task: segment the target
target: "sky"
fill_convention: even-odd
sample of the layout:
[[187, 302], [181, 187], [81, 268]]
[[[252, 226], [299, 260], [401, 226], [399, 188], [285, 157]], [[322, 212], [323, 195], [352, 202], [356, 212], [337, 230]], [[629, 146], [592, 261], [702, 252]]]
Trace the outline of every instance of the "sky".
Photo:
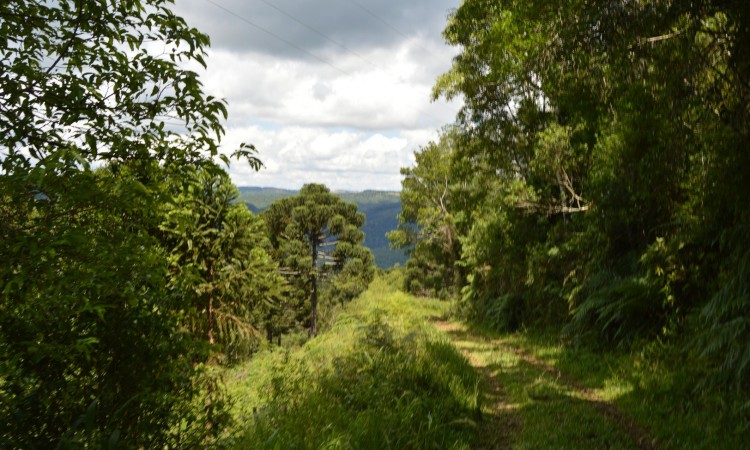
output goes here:
[[431, 91], [437, 76], [449, 69], [457, 50], [445, 44], [442, 35], [449, 12], [458, 6], [460, 0], [175, 0], [174, 11], [211, 38], [207, 70], [199, 70], [207, 94], [227, 99], [229, 116], [225, 124], [226, 135], [222, 140], [222, 151], [230, 153], [243, 142], [254, 145], [265, 167], [257, 173], [245, 164], [233, 160], [229, 173], [237, 186], [261, 186], [298, 189], [305, 183], [322, 183], [334, 190], [400, 190], [400, 168], [414, 164], [413, 152], [437, 137], [440, 128], [454, 121], [460, 102], [432, 101]]

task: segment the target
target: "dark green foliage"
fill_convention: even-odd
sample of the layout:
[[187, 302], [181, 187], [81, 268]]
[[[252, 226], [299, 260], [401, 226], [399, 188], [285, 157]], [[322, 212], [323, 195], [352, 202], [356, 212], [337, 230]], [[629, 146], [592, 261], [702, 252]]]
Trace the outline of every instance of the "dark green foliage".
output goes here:
[[[722, 370], [711, 372], [706, 381], [712, 384], [727, 385], [744, 390], [750, 389], [750, 249], [750, 239], [749, 228], [745, 226], [734, 230], [729, 230], [723, 235], [722, 245], [727, 251], [732, 262], [733, 270], [723, 275], [722, 286], [700, 311], [701, 331], [695, 343], [702, 356], [712, 362], [716, 362]], [[744, 409], [750, 408], [750, 399], [744, 406]]]
[[170, 251], [171, 286], [182, 292], [185, 303], [182, 307], [192, 333], [202, 337], [212, 344], [220, 344], [223, 354], [234, 361], [248, 357], [264, 338], [262, 332], [265, 318], [276, 301], [282, 297], [283, 279], [277, 272], [277, 267], [266, 250], [271, 251], [263, 221], [237, 202], [239, 194], [226, 173], [217, 167], [198, 170], [185, 170], [181, 185], [177, 185], [175, 199], [167, 205], [161, 228], [165, 235], [164, 244]]
[[[31, 0], [0, 2], [0, 276], [0, 446], [12, 448], [151, 448], [192, 447], [210, 442], [220, 429], [205, 424], [220, 424], [222, 406], [210, 375], [200, 369], [209, 356], [208, 347], [186, 330], [182, 290], [168, 286], [170, 264], [159, 229], [168, 180], [185, 167], [212, 166], [217, 152], [226, 110], [224, 103], [204, 94], [197, 73], [183, 68], [193, 62], [203, 65], [209, 38], [172, 13], [166, 0], [92, 2]], [[236, 153], [256, 168], [260, 164], [243, 145]], [[196, 409], [194, 403], [207, 390], [212, 392], [204, 409]]]
[[[387, 269], [397, 264], [404, 265], [407, 260], [406, 254], [402, 251], [390, 248], [385, 234], [397, 227], [397, 217], [401, 211], [401, 201], [398, 192], [382, 191], [364, 191], [362, 192], [333, 192], [338, 196], [348, 202], [357, 204], [358, 210], [368, 217], [361, 230], [366, 234], [363, 245], [371, 250], [377, 266], [382, 269]], [[297, 195], [300, 191], [271, 188], [249, 187], [239, 187], [241, 198], [252, 212], [259, 213], [265, 210], [273, 201]]]
[[402, 229], [392, 236], [397, 245], [416, 243], [408, 269], [409, 289], [460, 296], [457, 311], [501, 329], [537, 325], [564, 328], [602, 348], [640, 346], [656, 341], [685, 342], [685, 359], [706, 369], [702, 386], [735, 386], [745, 399], [750, 375], [747, 249], [750, 159], [750, 63], [740, 57], [750, 49], [750, 10], [741, 2], [618, 2], [466, 0], [451, 15], [444, 34], [448, 42], [460, 48], [450, 71], [437, 79], [435, 96], [463, 97], [465, 104], [450, 132], [417, 153], [416, 167], [404, 169]]
[[428, 297], [446, 299], [450, 297], [452, 287], [450, 270], [444, 266], [428, 263], [425, 259], [435, 260], [435, 258], [428, 253], [436, 254], [440, 258], [439, 252], [429, 252], [430, 249], [419, 248], [412, 251], [405, 268], [404, 281], [403, 288], [408, 292], [420, 297]]
[[406, 291], [422, 296], [431, 296], [444, 298], [456, 293], [463, 276], [461, 269], [457, 264], [461, 254], [461, 243], [459, 237], [460, 216], [456, 215], [462, 205], [456, 192], [460, 187], [452, 173], [452, 161], [458, 145], [459, 133], [454, 129], [446, 129], [442, 135], [439, 143], [431, 143], [415, 153], [417, 163], [414, 168], [404, 168], [400, 171], [405, 178], [402, 182], [403, 189], [401, 193], [402, 210], [398, 217], [398, 228], [387, 234], [393, 248], [408, 249], [410, 256], [406, 270], [405, 285]]
[[498, 330], [509, 332], [516, 331], [523, 323], [523, 301], [520, 296], [509, 294], [488, 302], [489, 305], [484, 306], [485, 311], [483, 320]]
[[572, 329], [579, 335], [592, 337], [602, 345], [625, 343], [635, 337], [645, 337], [652, 338], [658, 335], [663, 324], [664, 306], [658, 288], [646, 279], [620, 278], [608, 272], [592, 276], [582, 294], [583, 301], [572, 312]]
[[361, 245], [365, 234], [359, 229], [364, 225], [365, 217], [354, 204], [343, 201], [322, 184], [306, 184], [300, 191], [298, 196], [282, 199], [275, 202], [263, 213], [268, 229], [274, 256], [296, 293], [304, 295], [295, 302], [302, 305], [305, 297], [309, 298], [309, 331], [311, 336], [317, 335], [319, 290], [327, 294], [328, 300], [344, 303], [365, 290], [374, 276], [373, 258], [371, 252]]
[[[151, 159], [200, 161], [207, 154], [214, 155], [218, 152], [217, 139], [223, 132], [220, 120], [227, 114], [224, 103], [204, 94], [197, 73], [180, 68], [181, 61], [195, 61], [205, 66], [205, 50], [210, 38], [187, 24], [169, 10], [167, 0], [151, 0], [93, 4], [63, 0], [52, 3], [39, 1], [5, 2], [0, 8], [0, 41], [7, 54], [3, 59], [0, 80], [4, 101], [0, 124], [4, 156], [2, 166], [6, 174], [30, 170], [29, 162], [38, 161], [48, 174], [63, 160], [66, 166], [89, 163], [98, 158], [109, 160]], [[162, 124], [167, 117], [182, 121], [188, 133], [183, 135]]]
[[27, 199], [32, 206], [25, 215], [20, 208], [1, 210], [6, 234], [0, 249], [3, 258], [0, 312], [0, 389], [3, 400], [0, 407], [0, 443], [9, 448], [79, 448], [84, 445], [103, 446], [108, 442], [127, 447], [171, 445], [178, 441], [181, 421], [193, 416], [188, 401], [199, 392], [191, 363], [206, 356], [190, 335], [180, 330], [180, 298], [166, 290], [166, 256], [145, 233], [133, 233], [129, 218], [155, 206], [148, 197], [141, 197], [142, 188], [128, 180], [111, 179], [90, 173], [73, 174], [61, 182], [67, 186], [63, 195], [59, 186], [47, 197], [29, 191]]

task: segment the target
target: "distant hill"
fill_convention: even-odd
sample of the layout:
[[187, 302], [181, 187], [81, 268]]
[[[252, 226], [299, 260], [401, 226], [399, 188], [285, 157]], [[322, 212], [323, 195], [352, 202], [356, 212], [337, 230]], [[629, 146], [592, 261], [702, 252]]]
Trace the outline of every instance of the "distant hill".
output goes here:
[[[366, 222], [363, 228], [365, 235], [364, 245], [372, 250], [378, 268], [388, 268], [406, 262], [407, 257], [402, 250], [395, 250], [390, 248], [385, 233], [394, 229], [398, 226], [397, 217], [401, 210], [401, 203], [399, 193], [392, 191], [383, 191], [367, 190], [360, 192], [333, 192], [344, 200], [358, 205], [358, 209], [366, 215]], [[241, 199], [253, 213], [258, 213], [266, 209], [270, 204], [279, 199], [296, 195], [300, 191], [266, 187], [239, 187]]]
[[241, 195], [241, 200], [247, 204], [249, 209], [254, 213], [257, 213], [266, 209], [270, 204], [279, 199], [297, 195], [299, 191], [267, 187], [238, 187]]

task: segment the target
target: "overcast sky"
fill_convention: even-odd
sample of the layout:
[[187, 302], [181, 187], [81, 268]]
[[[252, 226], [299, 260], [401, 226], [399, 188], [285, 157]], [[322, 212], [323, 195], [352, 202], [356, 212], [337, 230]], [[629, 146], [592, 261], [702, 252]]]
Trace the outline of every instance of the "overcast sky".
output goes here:
[[242, 142], [255, 145], [266, 168], [257, 173], [234, 160], [229, 172], [238, 186], [267, 186], [297, 189], [307, 182], [323, 183], [335, 190], [400, 190], [400, 167], [413, 164], [413, 152], [436, 136], [437, 130], [454, 119], [459, 103], [431, 102], [431, 89], [437, 76], [448, 69], [456, 50], [444, 44], [441, 34], [450, 11], [458, 6], [460, 0], [175, 0], [175, 11], [192, 25], [212, 37], [207, 70], [201, 74], [207, 93], [227, 99], [229, 114], [223, 146], [228, 153]]

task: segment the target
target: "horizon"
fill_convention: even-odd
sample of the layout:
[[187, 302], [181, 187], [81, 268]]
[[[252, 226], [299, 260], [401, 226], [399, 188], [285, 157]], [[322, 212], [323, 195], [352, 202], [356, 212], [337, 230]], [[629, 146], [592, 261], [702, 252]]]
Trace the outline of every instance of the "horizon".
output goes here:
[[[387, 189], [372, 189], [370, 188], [358, 190], [344, 189], [334, 189], [329, 187], [330, 191], [334, 193], [356, 193], [373, 192], [390, 193], [394, 193], [401, 194], [401, 189], [397, 190]], [[292, 188], [272, 186], [243, 185], [235, 184], [238, 189], [246, 188], [261, 189], [272, 189], [286, 191], [292, 191], [296, 192], [300, 191], [301, 187], [297, 188]], [[324, 183], [317, 183], [320, 184], [326, 184]]]

